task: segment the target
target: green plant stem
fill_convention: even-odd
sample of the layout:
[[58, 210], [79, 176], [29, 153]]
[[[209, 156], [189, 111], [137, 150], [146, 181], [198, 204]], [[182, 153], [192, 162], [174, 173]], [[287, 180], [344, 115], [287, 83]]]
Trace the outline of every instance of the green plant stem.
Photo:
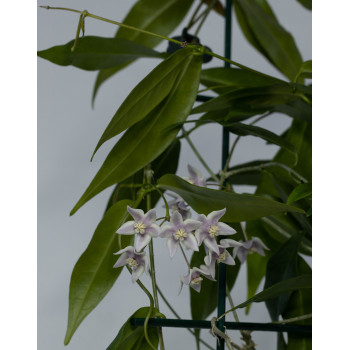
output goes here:
[[[187, 29], [189, 29], [196, 23], [198, 19], [195, 19], [196, 16], [200, 9], [204, 3], [204, 2], [205, 1], [201, 0], [199, 4], [197, 6], [189, 22], [188, 21]], [[198, 16], [201, 17], [201, 16], [202, 15]]]
[[[150, 240], [149, 247], [150, 262], [151, 272], [152, 286], [155, 303], [155, 307], [160, 311], [159, 307], [159, 303], [157, 293], [156, 280], [155, 267], [154, 258], [153, 239]], [[151, 185], [152, 177], [152, 172], [150, 164], [145, 168], [145, 181], [147, 185]], [[164, 343], [162, 332], [162, 328], [160, 326], [158, 329], [160, 348], [161, 350], [165, 350]], [[147, 211], [151, 210], [152, 208], [151, 198], [151, 194], [149, 192], [146, 199]]]
[[166, 219], [168, 222], [170, 219], [170, 213], [168, 203], [162, 191], [157, 187], [156, 188], [156, 189], [161, 196], [165, 205], [166, 211], [166, 216], [163, 218]]
[[198, 151], [190, 139], [185, 129], [183, 128], [182, 127], [183, 134], [186, 140], [198, 159], [202, 164], [214, 180], [220, 183], [220, 180], [209, 167], [208, 165], [199, 153]]
[[[157, 350], [153, 345], [149, 338], [148, 333], [148, 324], [150, 317], [152, 314], [154, 307], [154, 300], [151, 294], [141, 281], [137, 280], [136, 282], [140, 287], [146, 294], [148, 297], [150, 301], [150, 305], [149, 310], [145, 318], [144, 327], [144, 332], [146, 340], [152, 349]], [[132, 273], [132, 271], [130, 267], [128, 265], [127, 268], [130, 274]], [[159, 307], [158, 310], [159, 312]]]
[[210, 12], [214, 6], [216, 4], [217, 0], [212, 0], [208, 7], [206, 9], [203, 14], [203, 17], [196, 30], [194, 34], [194, 36], [197, 36], [200, 30], [208, 16]]
[[241, 221], [240, 224], [244, 237], [245, 241], [248, 241], [247, 233], [246, 232], [244, 226], [243, 228], [243, 224]]
[[[234, 308], [234, 304], [232, 298], [230, 294], [229, 288], [228, 287], [226, 283], [226, 293], [232, 310]], [[239, 322], [238, 314], [237, 314], [236, 310], [233, 310], [233, 315], [236, 322]]]
[[[159, 294], [172, 313], [173, 313], [176, 318], [181, 320], [181, 318], [179, 315], [171, 305], [164, 295], [160, 289], [158, 285], [157, 286], [157, 290]], [[215, 350], [214, 348], [210, 346], [210, 345], [200, 338], [199, 337], [199, 341], [205, 346], [211, 350]], [[186, 328], [191, 334], [195, 336], [195, 332], [192, 329]]]
[[185, 260], [189, 270], [191, 269], [190, 264], [186, 256], [182, 246], [180, 241], [179, 244], [180, 248]]

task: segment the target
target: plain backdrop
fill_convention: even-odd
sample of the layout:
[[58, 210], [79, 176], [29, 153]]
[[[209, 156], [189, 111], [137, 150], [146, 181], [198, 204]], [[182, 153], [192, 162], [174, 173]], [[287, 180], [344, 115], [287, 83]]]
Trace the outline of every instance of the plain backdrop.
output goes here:
[[[107, 189], [84, 205], [73, 217], [68, 214], [90, 182], [118, 137], [104, 144], [90, 163], [90, 157], [98, 140], [117, 109], [136, 84], [158, 64], [160, 60], [146, 59], [139, 60], [104, 83], [99, 92], [93, 110], [90, 103], [96, 72], [89, 72], [70, 67], [60, 67], [38, 57], [37, 81], [38, 95], [38, 154], [37, 180], [38, 187], [38, 350], [60, 350], [64, 348], [63, 341], [67, 323], [69, 283], [72, 270], [77, 260], [87, 246], [102, 216], [112, 188]], [[117, 282], [101, 303], [83, 322], [74, 335], [67, 349], [106, 349], [128, 317], [140, 307], [148, 305], [148, 299], [131, 280], [127, 271], [123, 271]], [[157, 280], [162, 290], [174, 307], [183, 318], [190, 318], [189, 292], [186, 287], [178, 297], [179, 276], [187, 269], [179, 253], [171, 261], [164, 240], [155, 240]], [[270, 0], [269, 2], [281, 24], [293, 35], [304, 60], [311, 59], [311, 12], [305, 9], [295, 0]], [[79, 17], [73, 13], [38, 8], [37, 45], [39, 50], [66, 43], [74, 38]], [[67, 0], [47, 3], [39, 1], [38, 5], [69, 7], [90, 12], [108, 18], [121, 21], [135, 2], [126, 0], [108, 1], [77, 0], [72, 2]], [[283, 76], [246, 42], [233, 16], [232, 59], [250, 67], [278, 77]], [[211, 125], [202, 128], [192, 135], [192, 140], [215, 172], [219, 169], [221, 160], [221, 128]], [[247, 137], [239, 142], [231, 164], [269, 157], [276, 153], [276, 148], [252, 137]], [[216, 53], [223, 54], [224, 30], [223, 18], [212, 12], [199, 34], [202, 43], [208, 46]], [[164, 329], [166, 350], [195, 348], [194, 338], [188, 331], [180, 329]], [[191, 164], [204, 174], [208, 175], [186, 143], [182, 142], [181, 156], [177, 174], [181, 176], [187, 176], [187, 164]], [[113, 36], [117, 28], [110, 24], [86, 18], [86, 35]], [[238, 312], [241, 321], [270, 322], [265, 306], [261, 303], [252, 305], [250, 315], [246, 316], [243, 310]], [[257, 124], [278, 133], [283, 132], [290, 124], [290, 118], [280, 115], [274, 115]], [[246, 300], [246, 279], [245, 268], [243, 266], [232, 295], [235, 304]], [[259, 349], [274, 349], [277, 337], [272, 333], [254, 332], [253, 337]], [[215, 339], [204, 329], [202, 338], [215, 346]], [[174, 317], [161, 300], [159, 309], [169, 318]], [[203, 68], [224, 66], [222, 61], [214, 59]], [[172, 35], [179, 35], [188, 20], [188, 16]], [[252, 188], [245, 187], [235, 189], [241, 192], [251, 192]], [[142, 281], [150, 287], [149, 276], [142, 276]], [[238, 332], [231, 332], [236, 343], [240, 341]], [[168, 44], [162, 43], [156, 49], [163, 52]]]

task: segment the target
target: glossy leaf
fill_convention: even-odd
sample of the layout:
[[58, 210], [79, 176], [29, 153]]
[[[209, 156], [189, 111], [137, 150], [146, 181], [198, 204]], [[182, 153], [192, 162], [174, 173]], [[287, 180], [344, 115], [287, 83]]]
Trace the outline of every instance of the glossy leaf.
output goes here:
[[131, 243], [133, 236], [122, 236], [122, 246], [119, 245], [116, 231], [125, 220], [128, 214], [126, 210], [127, 205], [132, 205], [131, 201], [125, 200], [114, 204], [107, 212], [97, 227], [95, 232], [87, 248], [77, 262], [73, 270], [70, 283], [68, 325], [64, 342], [67, 345], [75, 331], [80, 324], [84, 319], [99, 303], [109, 291], [120, 274], [123, 268], [112, 268], [117, 259], [113, 254]]
[[234, 110], [236, 114], [243, 113], [244, 114], [248, 113], [251, 115], [260, 114], [271, 109], [276, 106], [290, 102], [298, 99], [302, 92], [296, 91], [294, 87], [287, 84], [279, 84], [277, 85], [272, 85], [254, 88], [246, 88], [227, 92], [200, 105], [192, 110], [192, 114], [213, 111], [224, 111], [230, 110], [231, 114]]
[[[119, 331], [118, 334], [111, 344], [108, 346], [107, 350], [152, 350], [145, 337], [144, 330], [143, 326], [135, 326], [131, 325], [130, 320], [132, 318], [145, 318], [149, 311], [149, 307], [144, 307], [139, 309], [132, 315], [127, 320]], [[152, 344], [157, 349], [159, 340], [158, 331], [156, 327], [148, 327], [148, 336]], [[150, 318], [159, 317], [165, 318], [165, 316], [159, 312], [156, 308], [153, 308]]]
[[290, 33], [285, 30], [279, 23], [266, 2], [254, 0], [236, 0], [234, 4], [239, 23], [243, 31], [250, 43], [274, 65], [278, 69], [287, 77], [291, 80], [295, 77], [299, 70], [302, 60], [293, 38]]
[[190, 53], [187, 57], [182, 66], [182, 71], [179, 75], [176, 84], [170, 94], [142, 120], [130, 127], [111, 151], [102, 166], [89, 186], [71, 212], [72, 216], [84, 203], [106, 188], [114, 184], [124, 180], [151, 162], [161, 154], [174, 140], [180, 128], [168, 130], [172, 124], [185, 120], [189, 114], [195, 100], [199, 82], [199, 77], [202, 60], [202, 53], [190, 48], [184, 49]]
[[[264, 289], [266, 289], [277, 283], [296, 276], [296, 263], [298, 251], [301, 239], [301, 234], [294, 234], [287, 242], [282, 245], [280, 249], [271, 256], [268, 262], [266, 270], [266, 276]], [[284, 293], [276, 298], [265, 301], [271, 318], [274, 321], [278, 320], [278, 316], [283, 312], [291, 293]]]
[[303, 121], [310, 122], [312, 121], [312, 109], [311, 105], [300, 99], [293, 101], [285, 103], [287, 104], [282, 104], [274, 107], [271, 111], [278, 112], [288, 115], [293, 118], [296, 119]]
[[292, 153], [297, 159], [297, 155], [294, 146], [289, 143], [282, 137], [264, 128], [253, 125], [249, 125], [241, 123], [235, 122], [237, 123], [231, 123], [229, 124], [225, 123], [224, 125], [226, 129], [235, 134], [241, 136], [253, 136], [261, 138], [269, 142], [279, 146]]
[[160, 189], [173, 191], [179, 195], [198, 213], [202, 213], [206, 215], [212, 211], [226, 208], [226, 213], [221, 219], [226, 222], [239, 222], [256, 219], [257, 218], [281, 212], [294, 211], [300, 211], [300, 209], [283, 204], [266, 198], [245, 194], [236, 194], [232, 192], [228, 192], [195, 186], [180, 178], [174, 175], [164, 175], [158, 182]]
[[[194, 0], [164, 0], [160, 1], [156, 0], [139, 0], [131, 9], [123, 21], [123, 23], [136, 27], [140, 29], [156, 33], [167, 36], [177, 27], [189, 10]], [[162, 39], [135, 31], [120, 27], [116, 34], [116, 38], [123, 38], [143, 45], [147, 47], [152, 48], [161, 42]], [[93, 102], [102, 83], [135, 60], [131, 58], [126, 64], [110, 69], [100, 71], [96, 80], [93, 93], [92, 102]]]
[[289, 293], [295, 290], [307, 288], [312, 288], [312, 279], [311, 275], [303, 275], [284, 280], [275, 284], [270, 287], [266, 288], [261, 292], [257, 294], [253, 297], [229, 310], [235, 310], [239, 308], [243, 308], [254, 302], [261, 302], [271, 300], [286, 293]]
[[[226, 67], [224, 68], [213, 68], [202, 70], [201, 75], [201, 83], [205, 86], [213, 88], [213, 90], [219, 93], [226, 91], [227, 87], [243, 88], [265, 86], [279, 84], [284, 83], [283, 81], [274, 77], [263, 74], [264, 73], [259, 74], [255, 72], [236, 68], [230, 68]], [[219, 86], [223, 86], [220, 89]]]
[[71, 41], [65, 45], [57, 46], [38, 52], [38, 56], [59, 65], [66, 66], [71, 65], [86, 70], [97, 70], [105, 68], [109, 68], [124, 64], [132, 59], [141, 57], [156, 58], [164, 57], [164, 54], [155, 51], [142, 45], [125, 39], [115, 38], [107, 38], [92, 36], [87, 36], [79, 39], [76, 49], [72, 53], [71, 49], [75, 40]]
[[289, 204], [304, 198], [311, 196], [312, 192], [312, 184], [310, 183], [303, 183], [305, 184], [301, 184], [294, 189], [290, 194], [287, 201], [287, 204]]
[[131, 92], [124, 101], [115, 114], [101, 137], [95, 149], [94, 154], [103, 143], [122, 132], [144, 118], [167, 97], [174, 88], [174, 86], [177, 82], [178, 76], [182, 74], [183, 66], [190, 55], [190, 51], [184, 50], [180, 50], [162, 62], [139, 83]]

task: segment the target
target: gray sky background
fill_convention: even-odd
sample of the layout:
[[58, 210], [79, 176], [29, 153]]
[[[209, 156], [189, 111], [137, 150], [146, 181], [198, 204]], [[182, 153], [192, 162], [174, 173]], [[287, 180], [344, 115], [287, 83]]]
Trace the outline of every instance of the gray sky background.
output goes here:
[[[91, 108], [91, 96], [96, 74], [70, 67], [60, 67], [38, 57], [38, 252], [38, 350], [60, 350], [64, 348], [63, 341], [67, 323], [69, 285], [71, 273], [75, 263], [87, 246], [100, 219], [112, 188], [106, 190], [88, 202], [74, 216], [68, 217], [70, 211], [90, 182], [115, 142], [116, 138], [103, 145], [91, 163], [90, 158], [97, 141], [117, 109], [136, 84], [158, 64], [160, 60], [140, 60], [119, 73], [104, 84], [98, 94], [94, 109]], [[131, 283], [129, 273], [123, 272], [112, 289], [101, 303], [83, 322], [74, 335], [67, 349], [105, 349], [113, 339], [126, 319], [140, 307], [148, 305], [148, 299], [139, 288]], [[171, 261], [164, 240], [155, 240], [157, 275], [158, 283], [172, 304], [183, 318], [190, 318], [188, 289], [184, 288], [181, 294], [177, 297], [179, 276], [185, 272], [186, 267], [179, 254]], [[292, 33], [304, 60], [311, 59], [311, 13], [294, 0], [269, 0], [271, 5], [281, 23]], [[78, 15], [61, 11], [49, 11], [38, 8], [38, 51], [66, 43], [75, 37]], [[89, 0], [65, 1], [39, 2], [38, 5], [65, 6], [87, 11], [101, 16], [121, 21], [134, 3], [126, 0], [98, 2]], [[250, 67], [278, 77], [283, 77], [248, 44], [233, 17], [232, 59]], [[192, 140], [213, 169], [218, 170], [220, 166], [221, 128], [210, 125], [202, 128], [193, 134]], [[247, 137], [239, 143], [231, 164], [272, 156], [277, 149], [254, 138]], [[207, 45], [216, 53], [223, 54], [223, 41], [224, 23], [222, 18], [213, 12], [199, 34], [202, 43]], [[185, 330], [165, 329], [166, 350], [194, 348], [195, 343], [192, 336]], [[185, 142], [182, 142], [180, 163], [177, 174], [181, 176], [187, 175], [187, 163], [191, 164], [202, 171], [204, 175], [208, 175]], [[86, 35], [113, 36], [117, 28], [113, 25], [88, 18], [86, 22]], [[276, 114], [258, 124], [279, 133], [285, 130], [290, 123], [290, 118]], [[263, 304], [254, 304], [249, 317], [245, 317], [244, 311], [239, 311], [240, 321], [268, 322], [269, 318]], [[234, 301], [238, 303], [246, 299], [246, 283], [245, 268], [243, 268], [232, 294]], [[255, 332], [254, 339], [261, 349], [270, 349], [275, 346], [275, 336], [271, 333]], [[221, 61], [214, 59], [203, 68], [224, 66]], [[214, 345], [213, 339], [208, 331], [203, 331], [203, 338]], [[161, 311], [168, 317], [174, 317], [161, 301]], [[189, 18], [172, 35], [179, 35]], [[166, 42], [156, 48], [160, 51], [166, 50]], [[150, 287], [148, 276], [143, 276], [142, 281]], [[234, 340], [239, 343], [239, 336], [233, 331]], [[240, 191], [250, 191], [248, 187]]]

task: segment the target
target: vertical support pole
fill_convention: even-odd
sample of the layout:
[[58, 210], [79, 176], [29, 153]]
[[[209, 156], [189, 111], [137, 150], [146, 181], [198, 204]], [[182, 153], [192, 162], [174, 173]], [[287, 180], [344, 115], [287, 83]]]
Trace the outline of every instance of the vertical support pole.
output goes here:
[[[226, 265], [222, 263], [219, 263], [218, 270], [218, 317], [225, 312], [226, 292]], [[226, 0], [225, 27], [225, 58], [231, 58], [231, 38], [232, 16], [232, 0]], [[222, 169], [224, 169], [229, 152], [229, 132], [223, 127], [222, 150]], [[225, 343], [222, 338], [218, 344], [217, 342], [217, 350], [225, 350]], [[218, 328], [222, 331], [224, 331], [225, 316], [218, 323]], [[225, 67], [229, 67], [231, 65], [225, 61]]]

